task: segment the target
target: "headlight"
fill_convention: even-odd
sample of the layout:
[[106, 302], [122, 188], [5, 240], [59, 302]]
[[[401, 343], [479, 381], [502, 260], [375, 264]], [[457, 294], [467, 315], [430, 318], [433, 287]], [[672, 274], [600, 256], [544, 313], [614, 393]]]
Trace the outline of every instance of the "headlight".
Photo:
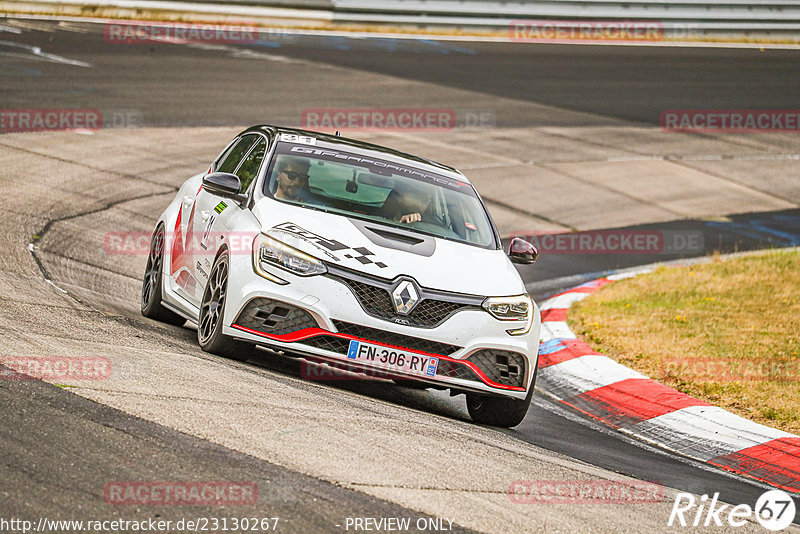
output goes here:
[[254, 268], [259, 275], [276, 282], [285, 284], [286, 282], [264, 270], [267, 265], [275, 266], [301, 276], [311, 276], [327, 272], [325, 265], [318, 259], [277, 240], [260, 233], [255, 239], [253, 249], [254, 259], [253, 257]]
[[534, 314], [533, 300], [526, 294], [522, 295], [509, 297], [489, 297], [482, 304], [483, 308], [500, 321], [513, 321], [518, 323], [518, 327], [506, 331], [511, 335], [523, 335], [528, 333], [531, 327]]

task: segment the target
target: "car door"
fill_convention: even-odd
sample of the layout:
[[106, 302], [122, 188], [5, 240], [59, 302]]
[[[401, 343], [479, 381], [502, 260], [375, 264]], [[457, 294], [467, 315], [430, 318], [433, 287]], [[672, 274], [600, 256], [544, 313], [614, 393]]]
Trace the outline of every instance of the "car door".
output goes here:
[[[205, 279], [198, 279], [198, 273], [196, 256], [201, 235], [196, 234], [196, 216], [198, 208], [197, 201], [203, 189], [202, 185], [194, 194], [187, 193], [182, 199], [178, 217], [172, 238], [171, 257], [170, 288], [179, 295], [195, 305], [199, 305], [198, 293], [202, 293]], [[260, 137], [255, 134], [248, 134], [237, 138], [231, 142], [212, 165], [208, 172], [214, 172], [224, 168], [235, 169]]]
[[[203, 189], [197, 196], [193, 223], [194, 227], [193, 232], [197, 241], [194, 260], [194, 272], [198, 282], [194, 299], [199, 306], [221, 239], [225, 236], [231, 238], [230, 233], [235, 230], [230, 223], [245, 208], [237, 201], [212, 194]], [[229, 172], [237, 175], [241, 182], [240, 194], [246, 194], [252, 182], [256, 179], [265, 157], [267, 146], [267, 139], [260, 135], [243, 136], [241, 143], [246, 148], [240, 151], [238, 143], [218, 168], [216, 172]], [[249, 253], [239, 235], [234, 239], [230, 239], [229, 250], [230, 254]]]

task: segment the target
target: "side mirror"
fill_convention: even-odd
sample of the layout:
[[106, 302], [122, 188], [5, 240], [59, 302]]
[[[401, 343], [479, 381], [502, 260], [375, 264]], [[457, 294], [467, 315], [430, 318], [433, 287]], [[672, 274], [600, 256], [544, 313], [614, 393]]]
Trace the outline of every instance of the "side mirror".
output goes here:
[[241, 181], [235, 174], [218, 172], [205, 175], [202, 180], [203, 188], [209, 193], [226, 198], [230, 198], [239, 201], [246, 199], [246, 195], [238, 194], [241, 187]]
[[532, 264], [538, 259], [538, 250], [534, 245], [520, 238], [513, 238], [510, 243], [509, 247], [508, 256], [512, 262], [520, 264]]

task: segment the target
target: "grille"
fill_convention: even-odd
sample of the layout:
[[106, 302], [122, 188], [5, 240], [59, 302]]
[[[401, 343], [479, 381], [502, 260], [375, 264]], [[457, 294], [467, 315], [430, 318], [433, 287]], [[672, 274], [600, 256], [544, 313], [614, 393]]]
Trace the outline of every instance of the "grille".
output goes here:
[[339, 332], [365, 339], [377, 341], [385, 344], [436, 354], [448, 356], [461, 349], [461, 347], [382, 330], [349, 323], [342, 321], [334, 320], [334, 324]]
[[309, 312], [301, 308], [282, 302], [267, 298], [258, 297], [251, 300], [242, 311], [236, 320], [236, 324], [261, 332], [275, 335], [279, 335], [319, 326]]
[[466, 359], [472, 362], [485, 373], [488, 378], [494, 382], [499, 384], [511, 386], [524, 386], [525, 367], [526, 358], [521, 354], [513, 352], [490, 349], [483, 349], [472, 354]]
[[438, 326], [452, 314], [463, 309], [481, 309], [475, 306], [435, 299], [425, 299], [419, 302], [409, 315], [401, 315], [396, 312], [391, 295], [385, 288], [350, 279], [334, 277], [339, 281], [348, 286], [355, 295], [366, 312], [371, 315], [384, 320], [397, 321], [413, 326], [430, 328]]

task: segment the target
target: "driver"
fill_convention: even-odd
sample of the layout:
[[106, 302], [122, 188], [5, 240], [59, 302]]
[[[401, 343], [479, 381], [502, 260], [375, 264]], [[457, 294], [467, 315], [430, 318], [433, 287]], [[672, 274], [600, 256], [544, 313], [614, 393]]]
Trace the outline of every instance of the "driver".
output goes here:
[[275, 198], [299, 202], [308, 201], [310, 196], [308, 185], [310, 163], [307, 159], [295, 157], [283, 157], [278, 164], [277, 188], [274, 194]]

